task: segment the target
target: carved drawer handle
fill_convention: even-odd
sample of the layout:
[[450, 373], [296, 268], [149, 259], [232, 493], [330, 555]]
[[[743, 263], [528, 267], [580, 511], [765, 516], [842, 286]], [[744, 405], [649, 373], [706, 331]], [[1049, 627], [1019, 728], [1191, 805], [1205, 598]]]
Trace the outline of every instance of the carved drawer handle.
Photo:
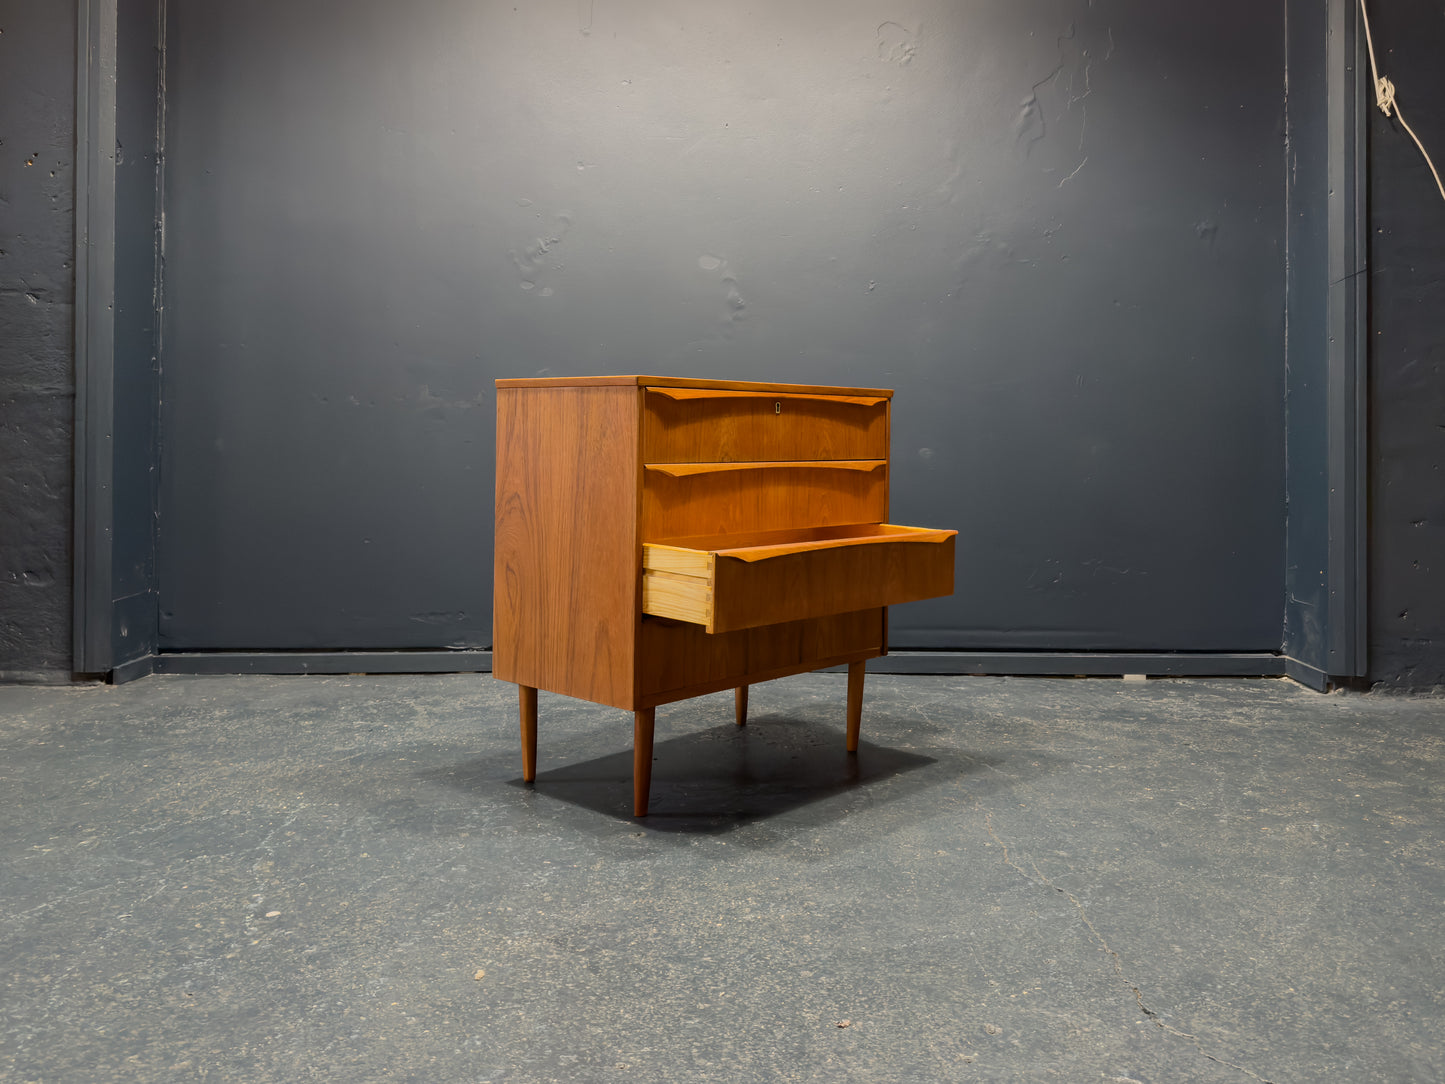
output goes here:
[[677, 478], [700, 474], [747, 470], [776, 469], [820, 469], [868, 472], [887, 466], [887, 460], [835, 460], [831, 461], [772, 461], [750, 462], [676, 463], [646, 463], [644, 469]]

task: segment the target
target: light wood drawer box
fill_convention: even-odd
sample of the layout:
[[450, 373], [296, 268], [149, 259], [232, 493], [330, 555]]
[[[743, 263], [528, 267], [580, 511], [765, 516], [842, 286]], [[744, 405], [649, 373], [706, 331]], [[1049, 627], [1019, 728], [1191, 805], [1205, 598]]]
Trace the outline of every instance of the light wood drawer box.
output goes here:
[[829, 531], [799, 531], [764, 539], [739, 537], [699, 540], [692, 545], [643, 544], [643, 612], [704, 626], [710, 634], [904, 603], [953, 593], [955, 532], [870, 523]]

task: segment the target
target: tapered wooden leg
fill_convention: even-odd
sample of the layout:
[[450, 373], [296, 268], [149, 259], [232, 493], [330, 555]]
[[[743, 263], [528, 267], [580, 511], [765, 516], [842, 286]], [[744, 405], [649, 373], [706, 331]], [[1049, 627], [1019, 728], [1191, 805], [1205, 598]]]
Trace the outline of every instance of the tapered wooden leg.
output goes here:
[[655, 708], [646, 708], [634, 712], [634, 816], [639, 817], [647, 816], [648, 811], [651, 773], [652, 767]]
[[537, 688], [519, 685], [520, 722], [524, 781], [530, 783], [534, 782], [536, 777], [537, 724]]
[[736, 724], [740, 727], [745, 725], [747, 720], [749, 686], [743, 685], [737, 687], [735, 691], [735, 712]]
[[848, 664], [846, 748], [849, 753], [856, 753], [858, 749], [865, 674], [865, 661], [859, 661]]

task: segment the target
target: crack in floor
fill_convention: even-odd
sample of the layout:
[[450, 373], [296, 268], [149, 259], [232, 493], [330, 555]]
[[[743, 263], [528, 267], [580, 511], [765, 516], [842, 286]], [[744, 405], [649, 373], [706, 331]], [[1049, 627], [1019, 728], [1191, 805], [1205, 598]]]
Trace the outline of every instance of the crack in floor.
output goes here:
[[1031, 883], [1039, 884], [1065, 897], [1077, 911], [1081, 921], [1091, 936], [1109, 956], [1116, 975], [1133, 993], [1140, 1010], [1150, 1022], [1166, 1033], [1189, 1041], [1207, 1060], [1243, 1073], [1260, 1084], [1273, 1084], [1268, 1078], [1262, 1077], [1246, 1067], [1211, 1054], [1196, 1035], [1173, 1027], [1145, 1003], [1140, 987], [1125, 974], [1119, 953], [1113, 949], [1089, 918], [1080, 900], [1072, 893], [1052, 881], [1039, 867], [1032, 857], [1026, 858], [1035, 873], [1033, 877], [1016, 861], [1010, 858], [1009, 846], [995, 831], [992, 811], [984, 810], [984, 825], [989, 835], [1002, 849], [1004, 863]]

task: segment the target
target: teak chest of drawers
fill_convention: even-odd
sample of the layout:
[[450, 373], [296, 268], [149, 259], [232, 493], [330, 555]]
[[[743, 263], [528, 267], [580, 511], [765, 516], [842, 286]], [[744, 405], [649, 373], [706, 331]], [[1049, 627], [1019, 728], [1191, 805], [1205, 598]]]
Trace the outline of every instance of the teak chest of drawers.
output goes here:
[[737, 722], [745, 722], [749, 684], [840, 664], [848, 665], [847, 749], [857, 750], [865, 660], [886, 654], [886, 606], [953, 593], [955, 532], [888, 525], [890, 390], [638, 376], [497, 380], [497, 458], [493, 668], [495, 676], [519, 685], [524, 779], [536, 780], [536, 690], [565, 694], [634, 712], [634, 812], [647, 814], [655, 707], [661, 704], [732, 688], [737, 690]]

